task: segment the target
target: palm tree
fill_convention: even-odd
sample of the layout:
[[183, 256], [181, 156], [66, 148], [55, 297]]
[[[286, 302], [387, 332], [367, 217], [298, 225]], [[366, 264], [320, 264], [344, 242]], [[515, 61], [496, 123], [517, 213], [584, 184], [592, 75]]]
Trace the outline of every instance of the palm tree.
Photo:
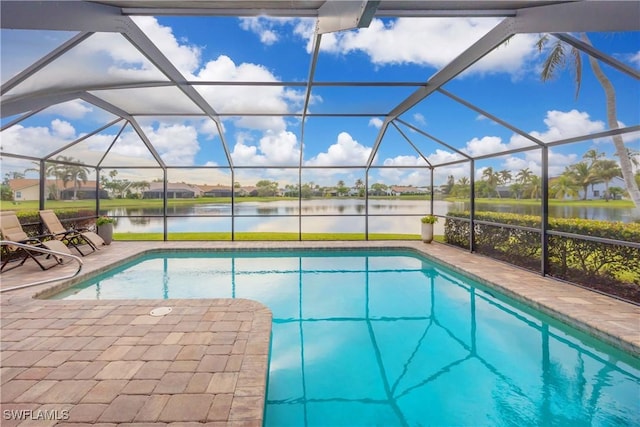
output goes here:
[[524, 185], [520, 183], [516, 182], [516, 183], [511, 184], [509, 188], [511, 193], [514, 198], [519, 199], [520, 199], [524, 188]]
[[77, 200], [77, 192], [80, 187], [80, 183], [87, 183], [88, 179], [89, 168], [79, 165], [69, 165], [67, 168], [67, 175], [69, 180], [73, 182], [73, 200]]
[[506, 170], [501, 170], [499, 173], [501, 183], [504, 184], [505, 184], [511, 181], [512, 179], [512, 175], [510, 171], [505, 169]]
[[[576, 98], [579, 93], [582, 75], [582, 67], [581, 52], [575, 47], [567, 48], [573, 60], [567, 61], [565, 54], [567, 49], [562, 41], [558, 40], [554, 45], [544, 64], [541, 74], [542, 81], [546, 81], [554, 77], [558, 69], [573, 63], [576, 86]], [[634, 177], [632, 163], [621, 135], [613, 135], [612, 139], [615, 147], [616, 153], [620, 160], [621, 173], [630, 196], [635, 205], [635, 215], [640, 217], [640, 191]], [[602, 70], [597, 59], [592, 56], [588, 56], [589, 63], [594, 74], [605, 92], [606, 104], [607, 122], [610, 129], [614, 130], [619, 128], [617, 116], [615, 90], [611, 82]], [[543, 50], [549, 40], [549, 35], [544, 35], [539, 39], [537, 44], [539, 51]], [[585, 32], [580, 34], [581, 40], [590, 45], [590, 41]]]
[[529, 183], [530, 180], [533, 175], [533, 173], [529, 168], [525, 168], [521, 170], [516, 174], [516, 182], [520, 183], [525, 185]]
[[571, 175], [567, 173], [565, 173], [550, 181], [550, 196], [556, 199], [563, 199], [568, 196], [569, 197], [576, 197], [579, 195], [577, 190], [576, 185]]
[[586, 200], [587, 196], [588, 188], [592, 183], [597, 182], [597, 178], [592, 167], [585, 162], [580, 162], [566, 168], [565, 173], [572, 178], [575, 184], [582, 188], [584, 192], [583, 195], [582, 200]]
[[613, 160], [600, 160], [595, 164], [595, 168], [594, 172], [600, 181], [605, 183], [605, 199], [608, 203], [609, 199], [609, 185], [612, 179], [616, 177], [621, 177], [621, 171], [619, 166], [617, 162]]
[[364, 196], [364, 184], [362, 180], [363, 179], [357, 179], [355, 183], [355, 187], [358, 193], [359, 198], [360, 197]]
[[460, 178], [454, 185], [451, 194], [453, 197], [468, 198], [470, 195], [470, 181], [468, 177], [464, 176]]
[[614, 186], [609, 188], [609, 193], [612, 198], [614, 200], [618, 198], [618, 196], [622, 196], [624, 194], [624, 190], [623, 188]]
[[500, 194], [497, 190], [497, 187], [500, 182], [500, 174], [494, 171], [492, 167], [487, 167], [483, 172], [482, 176], [484, 181], [486, 181], [490, 189], [497, 194], [499, 198], [501, 198]]
[[529, 198], [533, 198], [538, 199], [541, 197], [541, 190], [542, 180], [536, 175], [532, 175], [529, 180], [529, 183], [526, 188], [526, 194]]
[[586, 159], [590, 161], [590, 165], [592, 166], [598, 161], [602, 158], [606, 156], [604, 152], [598, 152], [598, 151], [594, 149], [590, 149], [584, 154], [582, 155], [583, 159]]

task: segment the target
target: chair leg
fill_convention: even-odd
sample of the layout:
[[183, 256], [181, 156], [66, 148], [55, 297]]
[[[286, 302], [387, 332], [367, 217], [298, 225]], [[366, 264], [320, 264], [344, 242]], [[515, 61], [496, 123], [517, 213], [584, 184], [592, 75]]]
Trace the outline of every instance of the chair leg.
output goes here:
[[4, 272], [13, 270], [14, 269], [23, 265], [29, 257], [28, 255], [25, 255], [20, 262], [20, 263], [5, 270], [5, 266], [9, 263], [10, 259], [11, 258], [8, 258], [5, 260], [0, 268], [0, 272], [4, 271]]
[[24, 256], [20, 262], [16, 265], [5, 270], [5, 267], [9, 261], [9, 259], [5, 260], [1, 267], [0, 266], [0, 270], [5, 272], [10, 271], [25, 264], [28, 259], [33, 259], [36, 263], [42, 270], [46, 270], [60, 263], [58, 259], [56, 258], [57, 263], [49, 267], [44, 266], [32, 253], [26, 250], [23, 250]]
[[80, 245], [73, 240], [77, 240], [77, 236], [72, 236], [74, 237], [64, 237], [64, 238], [60, 240], [68, 246], [72, 246], [75, 250], [77, 250], [80, 255], [84, 257], [86, 254], [82, 252], [82, 251], [79, 246]]

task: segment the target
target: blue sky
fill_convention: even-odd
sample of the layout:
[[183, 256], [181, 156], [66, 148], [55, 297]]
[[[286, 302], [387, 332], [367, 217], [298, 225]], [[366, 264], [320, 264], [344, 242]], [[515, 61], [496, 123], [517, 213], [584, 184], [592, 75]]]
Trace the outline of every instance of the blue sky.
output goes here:
[[[189, 81], [252, 81], [301, 83], [308, 79], [314, 20], [306, 19], [167, 17], [138, 17], [134, 20]], [[537, 34], [517, 35], [443, 88], [546, 142], [607, 130], [604, 96], [585, 59], [582, 88], [576, 100], [572, 74], [567, 70], [552, 82], [542, 83], [539, 77], [542, 55], [536, 49]], [[400, 19], [374, 19], [369, 28], [324, 35], [314, 80], [318, 82], [423, 82], [497, 24], [497, 18], [467, 19]], [[310, 96], [310, 113], [360, 113], [374, 116], [345, 118], [309, 117], [304, 128], [303, 165], [308, 166], [364, 166], [372, 150], [385, 113], [404, 100], [416, 87], [340, 87], [316, 87]], [[211, 120], [190, 116], [200, 110], [174, 87], [95, 91], [91, 93], [132, 113], [168, 166], [223, 166], [227, 164], [215, 124]], [[34, 90], [53, 91], [77, 87], [167, 79], [120, 35], [96, 34], [7, 94], [14, 97]], [[224, 136], [236, 166], [259, 166], [265, 169], [238, 171], [235, 178], [247, 185], [264, 178], [292, 184], [297, 178], [297, 170], [279, 170], [277, 166], [297, 166], [300, 156], [301, 124], [299, 118], [297, 117], [222, 117]], [[465, 153], [476, 156], [534, 144], [437, 92], [399, 117]], [[2, 132], [3, 151], [27, 155], [43, 155], [62, 147], [114, 119], [112, 115], [88, 103], [76, 100], [52, 107]], [[305, 86], [227, 86], [197, 85], [196, 89], [218, 113], [265, 112], [299, 113], [304, 106]], [[418, 167], [426, 163], [395, 128], [389, 127], [373, 165], [415, 167], [411, 169], [372, 169], [368, 182], [407, 185], [428, 185], [428, 173]], [[69, 33], [12, 31], [2, 30], [2, 82], [74, 34]], [[635, 80], [607, 66], [603, 68], [618, 91], [618, 121], [627, 126], [640, 123], [640, 85]], [[640, 33], [588, 34], [595, 47], [636, 69], [640, 68]], [[130, 126], [125, 128], [103, 166], [154, 165], [153, 158]], [[551, 149], [550, 175], [560, 174], [566, 165], [579, 161], [583, 153], [593, 148], [612, 156], [613, 148], [609, 140], [590, 140]], [[121, 128], [119, 123], [61, 153], [95, 165]], [[476, 173], [480, 176], [484, 168], [519, 170], [526, 167], [539, 174], [540, 152], [536, 150], [477, 162]], [[459, 159], [459, 155], [401, 124], [401, 130], [433, 164]], [[303, 180], [330, 185], [342, 180], [349, 184], [364, 178], [364, 169], [324, 170], [305, 171]], [[172, 179], [213, 185], [229, 179], [228, 169], [204, 175], [194, 170], [172, 171]], [[449, 174], [459, 178], [468, 174], [468, 164], [436, 169], [435, 184], [441, 184]], [[146, 179], [162, 176], [158, 171], [121, 170], [121, 176]], [[3, 171], [24, 169], [25, 161], [3, 159]], [[627, 135], [625, 141], [631, 149], [640, 150], [638, 135]], [[182, 115], [170, 117], [160, 115], [164, 110]], [[3, 125], [14, 118], [3, 117]]]

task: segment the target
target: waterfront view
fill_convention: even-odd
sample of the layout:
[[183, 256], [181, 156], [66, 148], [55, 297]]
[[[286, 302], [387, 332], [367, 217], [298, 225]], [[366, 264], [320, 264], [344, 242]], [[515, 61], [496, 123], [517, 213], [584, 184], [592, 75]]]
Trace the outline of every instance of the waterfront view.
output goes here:
[[[291, 218], [301, 213], [305, 229], [312, 228], [314, 232], [364, 232], [366, 208], [365, 199], [340, 198], [304, 200], [300, 203], [297, 199], [270, 201], [244, 201], [235, 204], [236, 223], [241, 225], [243, 231], [265, 231], [265, 223], [273, 231], [298, 231], [297, 218]], [[419, 234], [419, 217], [430, 211], [430, 200], [370, 199], [368, 208], [370, 232], [400, 233]], [[170, 232], [202, 231], [207, 232], [221, 231], [227, 223], [230, 229], [231, 203], [195, 203], [186, 205], [170, 206], [168, 210]], [[162, 206], [145, 207], [143, 202], [137, 207], [103, 209], [101, 213], [118, 218], [116, 233], [161, 233], [163, 229]], [[554, 204], [549, 207], [550, 218], [576, 218], [593, 220], [631, 222], [633, 208], [617, 207], [559, 205]], [[535, 205], [501, 202], [494, 201], [488, 202], [476, 201], [476, 212], [504, 212], [540, 216], [540, 205]], [[469, 202], [436, 200], [434, 204], [434, 215], [444, 216], [450, 211], [465, 211], [469, 209]], [[444, 220], [436, 223], [436, 234], [442, 234]]]

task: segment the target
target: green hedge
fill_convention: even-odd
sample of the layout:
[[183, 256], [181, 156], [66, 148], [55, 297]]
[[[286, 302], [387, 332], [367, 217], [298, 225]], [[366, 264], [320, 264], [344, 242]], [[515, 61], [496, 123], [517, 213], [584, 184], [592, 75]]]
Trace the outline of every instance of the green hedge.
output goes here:
[[[78, 228], [89, 227], [95, 224], [95, 219], [96, 215], [94, 210], [84, 209], [76, 210], [53, 210], [66, 228]], [[31, 236], [39, 235], [47, 232], [46, 228], [42, 225], [38, 211], [18, 211], [16, 214], [26, 233]], [[90, 218], [88, 219], [79, 219], [81, 218]]]
[[[640, 249], [629, 247], [624, 245], [593, 242], [577, 237], [568, 237], [548, 235], [549, 272], [552, 276], [640, 302]], [[477, 252], [535, 271], [540, 271], [541, 255], [540, 217], [505, 213], [478, 212], [475, 219], [497, 223], [497, 225], [475, 224], [475, 240]], [[561, 218], [549, 218], [549, 230], [588, 236], [592, 236], [631, 242], [640, 242], [640, 224]], [[445, 242], [465, 248], [469, 248], [469, 223], [455, 218], [469, 218], [469, 212], [448, 212], [449, 218], [445, 222]], [[499, 224], [529, 227], [537, 230], [521, 230], [504, 227]]]

